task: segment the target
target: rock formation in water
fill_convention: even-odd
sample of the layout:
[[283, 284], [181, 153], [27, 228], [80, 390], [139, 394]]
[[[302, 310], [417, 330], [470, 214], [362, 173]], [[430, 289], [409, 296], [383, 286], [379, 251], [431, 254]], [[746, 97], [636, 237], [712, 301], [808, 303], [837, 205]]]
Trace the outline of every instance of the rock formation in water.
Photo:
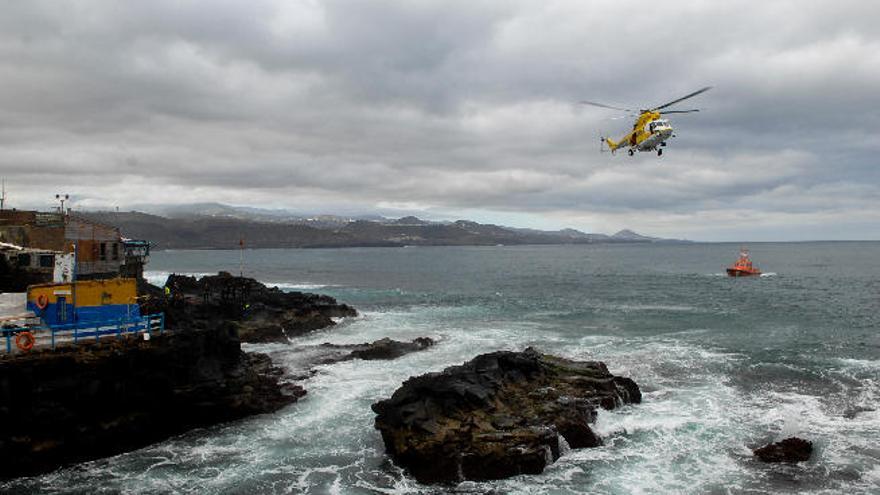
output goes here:
[[601, 446], [602, 441], [589, 426], [595, 419], [598, 407], [611, 409], [627, 403], [639, 403], [642, 397], [638, 386], [629, 378], [613, 376], [602, 362], [578, 362], [542, 354], [530, 348], [523, 352], [498, 352], [481, 355], [462, 365], [408, 379], [390, 398], [373, 404], [376, 415], [375, 426], [381, 433], [388, 455], [422, 483], [455, 482], [465, 479], [476, 480], [498, 479], [521, 474], [537, 474], [559, 457], [562, 446], [561, 437], [572, 448]]
[[251, 278], [233, 276], [221, 271], [218, 275], [199, 278], [177, 275], [170, 275], [166, 283], [171, 294], [165, 296], [157, 288], [151, 289], [152, 300], [142, 306], [145, 312], [165, 312], [168, 328], [212, 328], [223, 322], [233, 322], [237, 327], [242, 342], [274, 342], [289, 343], [288, 338], [335, 325], [333, 318], [357, 316], [357, 312], [350, 306], [338, 303], [334, 298], [325, 295], [297, 292], [286, 292], [274, 287], [269, 287]]
[[241, 352], [235, 326], [221, 324], [213, 328], [167, 333], [147, 341], [133, 338], [104, 341], [0, 358], [0, 479], [48, 471], [64, 465], [129, 451], [189, 430], [255, 414], [273, 412], [296, 400], [306, 392], [298, 386], [280, 383], [281, 370], [274, 367], [266, 355]]
[[320, 346], [325, 349], [332, 351], [338, 355], [322, 359], [320, 364], [325, 364], [355, 359], [368, 360], [392, 360], [407, 354], [424, 350], [434, 345], [436, 341], [427, 337], [419, 337], [410, 342], [404, 342], [385, 338], [368, 343], [349, 345], [342, 345], [326, 343]]
[[812, 442], [796, 437], [790, 437], [778, 442], [769, 444], [763, 447], [754, 450], [754, 455], [763, 462], [772, 463], [778, 463], [782, 462], [793, 463], [808, 461], [812, 453]]

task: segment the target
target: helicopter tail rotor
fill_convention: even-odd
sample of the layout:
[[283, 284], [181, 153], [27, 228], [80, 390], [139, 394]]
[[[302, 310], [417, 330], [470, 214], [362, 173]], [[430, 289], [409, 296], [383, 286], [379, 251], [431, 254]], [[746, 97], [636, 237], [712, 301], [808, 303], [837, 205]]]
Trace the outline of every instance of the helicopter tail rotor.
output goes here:
[[600, 138], [601, 142], [600, 147], [600, 151], [602, 145], [607, 145], [607, 151], [610, 151], [613, 155], [619, 147], [619, 144], [611, 139], [604, 136]]

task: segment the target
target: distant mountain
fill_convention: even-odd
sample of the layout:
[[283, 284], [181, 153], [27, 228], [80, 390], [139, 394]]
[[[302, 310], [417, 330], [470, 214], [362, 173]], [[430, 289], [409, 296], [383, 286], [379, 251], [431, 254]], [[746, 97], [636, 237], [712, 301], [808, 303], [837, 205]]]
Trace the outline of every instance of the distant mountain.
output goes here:
[[388, 225], [430, 225], [435, 222], [426, 221], [414, 216], [407, 216], [394, 220], [382, 222]]
[[611, 239], [627, 242], [642, 242], [665, 243], [677, 243], [690, 242], [688, 241], [673, 239], [667, 239], [642, 235], [628, 229], [624, 229], [611, 236]]
[[194, 204], [164, 205], [146, 205], [136, 206], [133, 210], [174, 219], [194, 219], [202, 217], [224, 218], [273, 223], [297, 223], [310, 225], [319, 228], [326, 228], [340, 226], [356, 220], [362, 220], [383, 221], [384, 217], [377, 215], [355, 215], [351, 216], [322, 214], [310, 212], [281, 209], [270, 209], [241, 206], [235, 206], [218, 203], [196, 203]]
[[250, 248], [315, 248], [319, 247], [475, 245], [572, 244], [607, 243], [674, 242], [642, 235], [626, 229], [612, 236], [586, 233], [572, 229], [553, 231], [512, 228], [463, 220], [452, 222], [431, 222], [413, 216], [391, 219], [370, 220], [321, 215], [306, 218], [295, 216], [268, 216], [263, 209], [252, 216], [245, 209], [223, 205], [206, 204], [202, 207], [189, 210], [179, 216], [180, 211], [171, 210], [167, 216], [140, 212], [78, 212], [78, 214], [99, 222], [118, 226], [126, 237], [148, 240], [160, 249], [238, 249], [240, 239]]
[[652, 242], [659, 239], [656, 238], [645, 236], [628, 229], [623, 229], [612, 235], [611, 238], [614, 239], [627, 241], [648, 242]]
[[561, 239], [578, 240], [586, 240], [592, 242], [609, 242], [612, 238], [605, 234], [591, 233], [587, 233], [574, 229], [569, 228], [555, 231], [543, 231], [535, 229], [516, 228], [518, 229], [510, 228], [513, 230], [524, 233], [545, 235], [550, 236], [557, 237]]

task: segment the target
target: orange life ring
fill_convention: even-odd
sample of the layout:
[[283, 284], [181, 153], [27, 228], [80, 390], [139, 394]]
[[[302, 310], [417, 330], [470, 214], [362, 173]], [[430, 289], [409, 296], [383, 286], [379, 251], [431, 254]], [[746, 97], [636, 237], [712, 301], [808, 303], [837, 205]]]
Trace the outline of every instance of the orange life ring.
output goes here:
[[48, 305], [48, 298], [45, 294], [41, 294], [37, 297], [35, 305], [41, 310], [45, 310]]
[[28, 351], [32, 349], [35, 343], [35, 338], [31, 332], [25, 331], [17, 333], [15, 340], [16, 346], [23, 351]]

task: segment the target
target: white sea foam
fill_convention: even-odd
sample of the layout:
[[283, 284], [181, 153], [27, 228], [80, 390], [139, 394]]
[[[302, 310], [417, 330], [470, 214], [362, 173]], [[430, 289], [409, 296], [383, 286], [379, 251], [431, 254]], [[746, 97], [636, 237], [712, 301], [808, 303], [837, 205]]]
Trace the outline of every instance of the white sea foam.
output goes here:
[[270, 287], [277, 287], [282, 290], [314, 290], [326, 288], [337, 287], [336, 285], [316, 283], [300, 282], [261, 282]]

